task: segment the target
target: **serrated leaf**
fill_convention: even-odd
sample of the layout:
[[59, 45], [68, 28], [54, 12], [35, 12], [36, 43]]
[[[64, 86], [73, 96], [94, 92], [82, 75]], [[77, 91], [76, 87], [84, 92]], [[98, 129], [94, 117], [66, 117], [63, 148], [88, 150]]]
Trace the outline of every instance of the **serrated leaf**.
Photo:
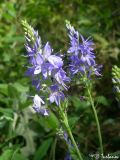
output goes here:
[[110, 153], [110, 155], [116, 157], [114, 156], [118, 156], [119, 159], [120, 157], [120, 151], [117, 151], [113, 153]]

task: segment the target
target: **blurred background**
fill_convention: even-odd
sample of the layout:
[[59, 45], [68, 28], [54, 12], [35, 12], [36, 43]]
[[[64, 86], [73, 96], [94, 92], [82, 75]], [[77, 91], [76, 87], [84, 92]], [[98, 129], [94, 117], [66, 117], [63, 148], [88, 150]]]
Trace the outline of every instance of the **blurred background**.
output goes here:
[[[21, 19], [26, 19], [34, 28], [38, 30], [44, 45], [48, 40], [56, 52], [60, 51], [64, 53], [69, 45], [69, 42], [65, 25], [65, 19], [69, 20], [74, 27], [83, 35], [87, 38], [87, 37], [91, 36], [95, 43], [96, 49], [97, 63], [103, 65], [102, 76], [100, 79], [95, 79], [94, 84], [93, 97], [95, 97], [95, 102], [97, 106], [98, 114], [100, 120], [104, 146], [105, 154], [112, 153], [114, 154], [119, 153], [120, 149], [120, 104], [116, 99], [113, 90], [111, 71], [112, 66], [116, 64], [120, 67], [120, 0], [0, 0], [0, 160], [52, 160], [53, 155], [56, 154], [56, 160], [63, 160], [67, 152], [67, 148], [64, 142], [56, 136], [56, 128], [60, 126], [57, 118], [53, 112], [49, 118], [40, 117], [32, 113], [29, 106], [32, 106], [32, 100], [26, 96], [29, 95], [34, 95], [35, 91], [32, 87], [29, 78], [25, 77], [25, 72], [26, 68], [24, 66], [27, 61], [22, 55], [25, 54], [25, 50], [24, 43], [25, 43], [24, 34], [21, 23]], [[69, 122], [76, 140], [82, 152], [87, 156], [91, 153], [98, 152], [98, 142], [96, 126], [93, 115], [91, 114], [90, 103], [84, 100], [80, 100], [80, 96], [84, 96], [84, 88], [78, 84], [74, 84], [69, 90]]]

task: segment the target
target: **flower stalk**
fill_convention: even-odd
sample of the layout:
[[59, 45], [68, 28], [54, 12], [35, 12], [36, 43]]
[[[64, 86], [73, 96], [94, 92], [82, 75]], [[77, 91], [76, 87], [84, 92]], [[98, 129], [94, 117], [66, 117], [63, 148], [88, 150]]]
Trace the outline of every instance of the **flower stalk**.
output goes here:
[[65, 111], [64, 113], [62, 106], [60, 105], [59, 107], [61, 119], [62, 119], [62, 122], [69, 136], [69, 138], [70, 138], [75, 150], [77, 155], [78, 155], [79, 160], [83, 160], [82, 156], [81, 155], [80, 150], [79, 150], [74, 138], [71, 130], [69, 125], [67, 115]]
[[102, 137], [101, 132], [100, 125], [98, 117], [97, 112], [95, 108], [94, 102], [91, 94], [89, 85], [87, 85], [87, 90], [89, 98], [93, 112], [95, 119], [97, 127], [98, 135], [100, 147], [100, 153], [103, 154], [103, 148]]

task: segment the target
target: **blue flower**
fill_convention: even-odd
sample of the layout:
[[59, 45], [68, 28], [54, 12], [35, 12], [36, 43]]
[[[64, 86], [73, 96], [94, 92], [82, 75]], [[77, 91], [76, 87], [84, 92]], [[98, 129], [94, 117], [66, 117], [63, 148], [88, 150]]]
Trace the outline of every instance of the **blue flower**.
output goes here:
[[[69, 149], [73, 149], [73, 146], [70, 139], [69, 138], [66, 132], [64, 132], [63, 136], [65, 141], [66, 141], [67, 144]], [[68, 153], [67, 151], [66, 157], [65, 155], [65, 160], [72, 160], [72, 158], [69, 151]]]
[[[81, 35], [80, 35], [82, 42], [79, 47], [81, 51], [82, 54], [86, 54], [87, 53], [93, 55], [91, 54], [95, 55], [94, 54], [92, 51], [94, 50], [93, 46], [94, 48], [94, 44], [90, 38], [89, 38], [85, 40], [83, 36]], [[95, 58], [95, 56], [92, 57]]]
[[41, 89], [40, 80], [37, 78], [32, 80], [32, 85], [35, 86], [38, 91]]
[[37, 95], [35, 95], [33, 101], [34, 102], [33, 105], [33, 109], [38, 113], [42, 115], [47, 116], [49, 115], [48, 111], [43, 105], [42, 107], [42, 103], [44, 106], [45, 102]]
[[49, 97], [49, 99], [51, 103], [55, 102], [59, 107], [61, 100], [63, 101], [65, 97], [64, 93], [61, 91], [60, 91], [58, 86], [57, 85], [53, 85], [51, 86], [50, 87], [51, 93]]
[[55, 75], [53, 75], [58, 84], [62, 85], [67, 91], [67, 87], [68, 88], [65, 83], [68, 82], [70, 82], [70, 78], [66, 76], [66, 72], [61, 68], [56, 72], [53, 74]]
[[[70, 81], [70, 77], [69, 79], [66, 75], [66, 73], [63, 69], [63, 61], [61, 57], [53, 53], [53, 50], [48, 41], [43, 47], [42, 44], [41, 39], [39, 35], [38, 36], [38, 31], [35, 31], [30, 25], [25, 22], [24, 21], [25, 29], [26, 41], [26, 48], [29, 65], [28, 69], [27, 70], [26, 75], [31, 77], [32, 83], [33, 86], [39, 91], [46, 93], [49, 98], [47, 98], [47, 100], [49, 99], [50, 103], [54, 103], [54, 102], [58, 105], [60, 105], [60, 101], [63, 101], [65, 97], [63, 90], [65, 89], [67, 90], [68, 88], [66, 84], [66, 83]], [[48, 110], [40, 104], [44, 104], [40, 97], [37, 95], [35, 95], [34, 99], [34, 103], [33, 107], [35, 111], [43, 115], [48, 115]]]
[[65, 157], [65, 160], [72, 160], [72, 158], [69, 152], [68, 151]]
[[25, 35], [26, 41], [26, 45], [25, 46], [27, 51], [27, 55], [28, 57], [32, 57], [38, 52], [41, 47], [41, 39], [39, 35], [38, 36], [38, 31], [35, 31], [32, 27], [32, 31], [34, 36], [34, 41], [32, 36], [32, 38], [30, 37], [29, 36], [31, 35], [28, 36], [27, 32], [25, 32], [26, 36]]
[[70, 45], [71, 45], [69, 49], [68, 48], [68, 53], [75, 53], [75, 55], [78, 55], [79, 49], [79, 34], [77, 30], [76, 32], [73, 26], [72, 26], [68, 23], [67, 22], [66, 26], [69, 32], [68, 37], [69, 35], [70, 41]]
[[[78, 31], [75, 31], [74, 27], [69, 24], [71, 23], [67, 22], [66, 26], [68, 30], [68, 35], [70, 39], [70, 48], [68, 50], [69, 55], [70, 63], [69, 67], [71, 75], [78, 74], [76, 73], [81, 73], [83, 75], [87, 74], [87, 77], [89, 77], [93, 74], [96, 74], [98, 76], [102, 75], [99, 73], [101, 66], [98, 66], [95, 61], [95, 53], [93, 52], [94, 50], [94, 44], [90, 38], [86, 39], [81, 35], [79, 35]], [[81, 42], [80, 42], [79, 38], [80, 39], [81, 37]]]
[[[47, 42], [43, 49], [39, 49], [41, 48], [37, 49], [36, 47], [37, 52], [33, 54], [31, 54], [35, 56], [30, 56], [30, 60], [29, 61], [32, 66], [33, 70], [34, 68], [34, 73], [32, 74], [37, 75], [41, 73], [42, 73], [44, 79], [46, 79], [48, 76], [49, 74], [50, 76], [53, 69], [57, 69], [63, 66], [63, 62], [61, 58], [55, 55], [51, 55], [51, 54], [53, 50], [49, 44], [48, 42]], [[30, 70], [29, 68], [28, 71]], [[37, 46], [39, 46], [38, 44]]]

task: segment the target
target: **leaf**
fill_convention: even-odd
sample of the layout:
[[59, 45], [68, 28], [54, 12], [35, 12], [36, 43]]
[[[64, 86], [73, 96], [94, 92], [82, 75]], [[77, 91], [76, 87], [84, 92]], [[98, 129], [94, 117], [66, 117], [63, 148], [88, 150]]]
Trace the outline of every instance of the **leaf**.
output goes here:
[[78, 21], [78, 24], [81, 25], [89, 25], [87, 26], [91, 25], [91, 21], [89, 19], [85, 19], [85, 17], [83, 17], [79, 20], [81, 21]]
[[56, 130], [56, 128], [57, 128], [59, 123], [57, 118], [53, 112], [50, 112], [50, 115], [47, 117], [39, 117], [39, 122], [41, 125], [42, 126], [46, 128], [47, 129], [51, 129]]
[[75, 124], [76, 124], [80, 117], [74, 116], [76, 117], [71, 117], [69, 118], [69, 122], [70, 128], [74, 128]]
[[19, 95], [17, 90], [14, 86], [13, 84], [9, 84], [8, 87], [8, 92], [10, 97], [13, 98], [17, 98]]
[[0, 108], [0, 111], [3, 115], [0, 119], [4, 119], [5, 118], [7, 120], [12, 121], [13, 119], [13, 110], [9, 108]]
[[4, 151], [0, 158], [0, 160], [27, 160], [26, 157], [21, 154], [17, 152], [16, 153], [17, 149], [16, 150], [10, 149], [8, 149]]
[[106, 106], [110, 105], [109, 104], [108, 100], [103, 96], [99, 96], [95, 98], [95, 101], [100, 104], [102, 104]]
[[16, 88], [17, 91], [21, 93], [26, 92], [29, 90], [29, 87], [24, 86], [21, 84], [17, 82], [12, 85]]
[[82, 101], [77, 97], [73, 96], [72, 95], [71, 100], [73, 103], [73, 104], [77, 110], [86, 110], [90, 105], [89, 101]]
[[34, 138], [36, 135], [36, 134], [29, 126], [29, 121], [32, 117], [32, 114], [31, 116], [29, 108], [25, 108], [23, 111], [23, 115], [20, 116], [20, 121], [18, 125], [17, 126], [16, 130], [16, 134], [18, 134], [24, 137], [24, 138], [26, 142], [25, 148], [24, 146], [21, 150], [22, 152], [25, 156], [29, 156], [35, 152], [35, 143]]
[[6, 149], [0, 157], [0, 160], [10, 160], [13, 153], [13, 150], [8, 149], [7, 151]]
[[27, 160], [25, 156], [19, 153], [15, 153], [10, 160]]
[[35, 155], [34, 160], [42, 160], [45, 155], [46, 155], [49, 148], [53, 140], [52, 138], [45, 140], [42, 144], [38, 149]]
[[0, 92], [6, 95], [8, 95], [8, 85], [6, 84], [0, 84]]
[[94, 38], [99, 42], [101, 43], [102, 47], [103, 48], [107, 47], [109, 43], [108, 42], [105, 38], [98, 34], [93, 34]]
[[110, 153], [110, 155], [115, 157], [116, 155], [119, 159], [120, 155], [120, 151], [117, 151], [113, 153]]

